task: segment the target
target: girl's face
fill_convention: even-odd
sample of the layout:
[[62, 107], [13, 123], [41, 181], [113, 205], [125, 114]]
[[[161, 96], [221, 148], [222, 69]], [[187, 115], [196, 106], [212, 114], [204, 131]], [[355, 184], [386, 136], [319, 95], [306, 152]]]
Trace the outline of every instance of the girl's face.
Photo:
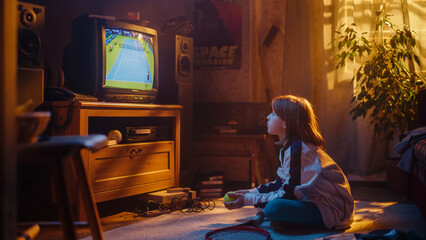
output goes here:
[[267, 121], [268, 133], [271, 135], [278, 135], [281, 140], [285, 135], [286, 132], [285, 121], [284, 121], [273, 111], [272, 113], [267, 116], [268, 122]]

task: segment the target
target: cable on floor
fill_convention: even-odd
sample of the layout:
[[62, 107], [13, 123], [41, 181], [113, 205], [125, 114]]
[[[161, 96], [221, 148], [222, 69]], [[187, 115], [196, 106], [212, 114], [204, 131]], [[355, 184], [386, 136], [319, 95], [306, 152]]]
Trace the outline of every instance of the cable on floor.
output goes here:
[[215, 202], [210, 199], [199, 199], [201, 198], [192, 199], [192, 198], [189, 192], [188, 194], [180, 197], [173, 197], [170, 204], [160, 203], [156, 201], [152, 200], [148, 200], [148, 201], [143, 207], [135, 209], [134, 213], [136, 214], [135, 217], [151, 217], [160, 215], [165, 213], [169, 213], [174, 211], [178, 211], [182, 213], [194, 213], [192, 212], [198, 213], [203, 211], [207, 209], [212, 211], [215, 207]]

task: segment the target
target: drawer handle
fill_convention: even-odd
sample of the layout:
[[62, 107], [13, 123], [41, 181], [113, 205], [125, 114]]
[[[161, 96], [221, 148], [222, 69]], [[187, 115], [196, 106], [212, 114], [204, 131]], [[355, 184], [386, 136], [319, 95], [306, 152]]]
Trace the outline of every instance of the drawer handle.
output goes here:
[[142, 149], [138, 149], [138, 151], [137, 151], [134, 149], [133, 149], [130, 151], [129, 158], [132, 159], [136, 156], [141, 155]]

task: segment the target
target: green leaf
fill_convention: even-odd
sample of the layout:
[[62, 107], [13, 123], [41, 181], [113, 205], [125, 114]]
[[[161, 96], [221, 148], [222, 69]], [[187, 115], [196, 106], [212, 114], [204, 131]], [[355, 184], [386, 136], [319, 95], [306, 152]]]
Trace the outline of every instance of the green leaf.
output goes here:
[[412, 38], [412, 34], [409, 28], [404, 28], [405, 34], [407, 37]]
[[392, 48], [396, 48], [397, 46], [397, 44], [395, 38], [391, 38], [390, 43], [392, 47]]
[[409, 40], [410, 45], [413, 47], [416, 45], [416, 42], [414, 38], [410, 37]]
[[406, 45], [407, 39], [407, 37], [405, 35], [401, 34], [400, 37], [401, 41], [400, 39], [400, 42], [402, 45]]
[[339, 51], [340, 50], [344, 44], [344, 42], [343, 41], [339, 41], [338, 46]]
[[369, 44], [369, 42], [366, 38], [362, 36], [361, 39], [362, 42], [366, 44]]

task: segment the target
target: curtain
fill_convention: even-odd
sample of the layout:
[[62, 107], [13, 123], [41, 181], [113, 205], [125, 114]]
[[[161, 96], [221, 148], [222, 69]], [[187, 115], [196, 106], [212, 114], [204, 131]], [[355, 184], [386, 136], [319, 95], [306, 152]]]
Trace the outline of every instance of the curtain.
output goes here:
[[354, 91], [351, 82], [357, 68], [356, 64], [348, 64], [344, 70], [335, 70], [334, 54], [329, 44], [335, 37], [334, 31], [344, 23], [355, 23], [362, 28], [361, 32], [374, 32], [374, 13], [381, 1], [370, 0], [368, 1], [334, 0], [316, 1], [319, 6], [313, 9], [315, 18], [313, 21], [317, 23], [314, 42], [316, 46], [315, 59], [317, 63], [314, 74], [320, 76], [313, 80], [315, 87], [314, 104], [318, 106], [318, 115], [320, 124], [326, 143], [326, 148], [335, 161], [348, 173], [359, 175], [367, 175], [380, 172], [385, 168], [386, 145], [379, 138], [374, 136], [373, 129], [369, 124], [369, 120], [359, 118], [354, 122], [349, 114], [350, 108], [350, 100]]

